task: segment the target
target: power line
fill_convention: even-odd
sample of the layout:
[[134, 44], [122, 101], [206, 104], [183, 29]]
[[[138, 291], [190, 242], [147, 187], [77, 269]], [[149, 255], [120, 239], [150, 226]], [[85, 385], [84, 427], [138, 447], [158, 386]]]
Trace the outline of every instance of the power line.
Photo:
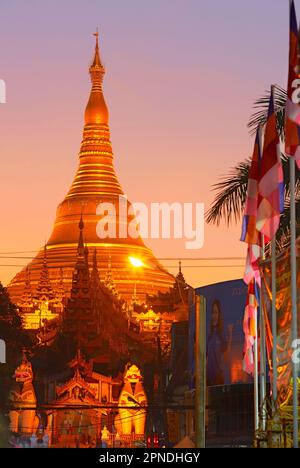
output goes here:
[[[238, 261], [243, 260], [246, 258], [244, 257], [185, 257], [187, 258], [179, 257], [172, 257], [162, 258], [156, 257], [157, 260], [164, 261]], [[0, 255], [1, 260], [2, 259], [13, 259], [32, 260], [36, 258], [37, 257], [19, 256], [6, 256]], [[65, 259], [70, 260], [70, 256], [52, 256], [52, 254], [50, 258], [51, 260], [60, 259]], [[76, 258], [76, 256], [73, 257]]]
[[[157, 260], [166, 261], [211, 261], [233, 261], [244, 260], [246, 257], [183, 257], [177, 256], [179, 257], [156, 257]], [[0, 258], [5, 259], [24, 259], [28, 260], [35, 259], [37, 254], [43, 252], [40, 250], [36, 251], [32, 251], [14, 252], [0, 252]], [[59, 258], [60, 259], [70, 259], [70, 257], [64, 256], [51, 256], [51, 259]], [[35, 256], [19, 256], [16, 254], [25, 254], [27, 253], [35, 253]], [[52, 250], [47, 250], [48, 254]], [[108, 251], [112, 249], [107, 249]]]
[[[188, 269], [195, 268], [203, 268], [201, 269], [210, 268], [242, 268], [246, 266], [244, 265], [231, 265], [225, 264], [227, 265], [182, 265], [182, 268], [186, 269], [187, 267]], [[15, 267], [22, 268], [26, 267], [26, 264], [21, 265], [13, 264], [0, 264], [0, 267]], [[178, 266], [174, 265], [164, 265], [165, 268], [169, 269], [174, 268], [178, 269]], [[59, 267], [54, 267], [47, 265], [48, 269], [56, 269]]]

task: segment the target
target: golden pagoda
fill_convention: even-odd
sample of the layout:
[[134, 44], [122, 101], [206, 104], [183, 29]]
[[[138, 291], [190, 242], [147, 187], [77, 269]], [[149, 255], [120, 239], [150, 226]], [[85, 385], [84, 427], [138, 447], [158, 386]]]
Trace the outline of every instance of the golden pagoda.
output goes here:
[[[115, 289], [122, 298], [130, 300], [134, 290], [142, 301], [147, 293], [154, 294], [159, 291], [166, 292], [174, 283], [174, 277], [163, 268], [154, 256], [151, 250], [145, 246], [141, 238], [122, 237], [118, 236], [119, 229], [122, 223], [119, 207], [119, 197], [124, 195], [116, 175], [113, 164], [113, 153], [110, 139], [109, 120], [109, 112], [103, 94], [102, 84], [105, 71], [100, 59], [98, 39], [97, 32], [94, 58], [89, 69], [92, 85], [89, 99], [85, 111], [85, 122], [83, 132], [83, 138], [79, 154], [79, 166], [71, 187], [65, 198], [58, 207], [53, 231], [46, 245], [47, 249], [47, 262], [51, 281], [56, 281], [58, 276], [63, 272], [63, 283], [67, 291], [71, 290], [73, 272], [77, 258], [78, 224], [82, 215], [85, 223], [85, 245], [96, 252], [98, 266], [102, 279], [108, 276], [113, 277]], [[116, 236], [105, 239], [99, 238], [97, 234], [97, 224], [100, 218], [97, 214], [97, 208], [100, 203], [112, 203], [116, 210]], [[26, 283], [26, 267], [13, 278], [9, 286], [9, 291], [13, 300], [18, 303], [23, 294]], [[30, 285], [34, 295], [43, 267], [43, 248], [30, 263]], [[128, 261], [129, 256], [142, 260], [142, 268], [135, 269]], [[127, 223], [132, 221], [132, 216], [127, 215]], [[126, 200], [127, 208], [132, 205]], [[108, 264], [111, 271], [107, 272]]]

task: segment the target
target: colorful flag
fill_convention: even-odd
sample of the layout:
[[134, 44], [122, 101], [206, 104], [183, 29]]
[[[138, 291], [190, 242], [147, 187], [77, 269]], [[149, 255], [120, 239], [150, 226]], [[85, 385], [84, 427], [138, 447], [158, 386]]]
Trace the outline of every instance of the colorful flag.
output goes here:
[[285, 151], [288, 156], [294, 157], [300, 170], [300, 94], [300, 90], [296, 89], [300, 87], [300, 79], [298, 63], [299, 59], [299, 41], [298, 37], [299, 33], [297, 23], [294, 1], [292, 0], [290, 7], [290, 39], [289, 62], [289, 69], [288, 84], [286, 108], [285, 135]]
[[248, 286], [254, 278], [257, 284], [260, 288], [261, 284], [261, 278], [260, 274], [259, 263], [261, 251], [261, 247], [257, 245], [253, 244], [249, 244], [248, 247], [247, 255], [246, 266], [244, 277], [244, 281]]
[[244, 351], [243, 362], [243, 370], [249, 374], [254, 376], [254, 344], [257, 337], [257, 316], [258, 302], [256, 296], [255, 280], [253, 278], [248, 287], [247, 300], [245, 310], [243, 325], [243, 329], [245, 337]]
[[260, 138], [260, 132], [261, 130], [259, 126], [256, 135], [254, 150], [252, 158], [251, 166], [249, 172], [247, 195], [243, 220], [242, 229], [241, 241], [251, 244], [261, 245], [261, 234], [257, 231], [256, 224], [257, 213], [258, 197], [258, 191], [259, 171], [261, 155]]
[[261, 240], [261, 233], [256, 229], [258, 201], [258, 188], [261, 153], [261, 147], [260, 136], [261, 128], [259, 127], [256, 134], [254, 149], [249, 174], [247, 194], [245, 209], [242, 226], [242, 230], [241, 241], [248, 242], [248, 248], [245, 273], [244, 278], [245, 283], [249, 284], [254, 277], [258, 285], [260, 285], [260, 279], [259, 264]]
[[284, 183], [279, 142], [280, 144], [277, 128], [276, 116], [274, 106], [274, 92], [272, 87], [269, 106], [268, 117], [266, 125], [263, 151], [259, 166], [258, 199], [257, 219], [256, 226], [257, 230], [263, 234], [266, 242], [268, 242], [274, 238], [278, 229], [280, 221], [280, 215], [284, 209]]

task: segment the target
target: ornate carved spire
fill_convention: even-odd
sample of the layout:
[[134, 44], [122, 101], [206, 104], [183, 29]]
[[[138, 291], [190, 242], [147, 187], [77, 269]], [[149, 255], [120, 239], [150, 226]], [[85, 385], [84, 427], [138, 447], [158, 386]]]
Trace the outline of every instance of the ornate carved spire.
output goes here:
[[97, 263], [97, 251], [98, 250], [94, 249], [93, 258], [93, 264], [91, 278], [92, 289], [97, 289], [100, 284], [100, 276]]
[[81, 215], [79, 225], [78, 224], [79, 230], [79, 236], [77, 252], [78, 253], [77, 257], [77, 261], [79, 260], [83, 260], [84, 256], [84, 247], [83, 232], [84, 226], [82, 214]]
[[80, 220], [78, 227], [79, 227], [79, 236], [77, 252], [77, 259], [73, 275], [73, 278], [71, 294], [71, 299], [75, 295], [79, 294], [81, 289], [83, 291], [89, 290], [89, 278], [88, 255], [88, 249], [84, 246], [83, 233], [84, 226], [82, 214]]
[[55, 289], [55, 297], [54, 302], [55, 308], [58, 308], [62, 313], [65, 296], [65, 292], [63, 274], [63, 270], [64, 269], [60, 268], [59, 273], [58, 281], [57, 281]]
[[92, 301], [92, 295], [88, 263], [88, 250], [84, 247], [83, 236], [83, 232], [84, 224], [81, 216], [79, 227], [80, 232], [79, 235], [77, 261], [74, 269], [73, 276], [71, 294], [66, 307], [63, 328], [65, 333], [71, 336], [79, 347], [84, 346], [97, 331], [97, 321], [94, 313]]
[[97, 81], [102, 83], [103, 77], [105, 73], [105, 69], [101, 62], [100, 58], [99, 45], [99, 34], [98, 29], [97, 32], [93, 34], [96, 38], [95, 52], [93, 61], [89, 69], [89, 70], [91, 77], [92, 83], [96, 82]]
[[25, 285], [22, 297], [20, 303], [18, 304], [22, 309], [22, 310], [26, 311], [33, 308], [33, 301], [31, 285], [30, 272], [28, 265], [26, 268]]
[[109, 255], [108, 266], [108, 268], [106, 274], [104, 283], [107, 288], [109, 289], [113, 296], [118, 297], [119, 297], [119, 294], [116, 287], [113, 277], [111, 263], [111, 255]]
[[52, 287], [50, 281], [48, 268], [47, 261], [47, 247], [45, 244], [44, 249], [43, 265], [42, 268], [38, 285], [36, 290], [35, 297], [36, 300], [41, 302], [50, 301], [54, 298], [54, 295]]
[[186, 285], [186, 282], [184, 276], [182, 272], [182, 263], [183, 262], [179, 261], [179, 271], [176, 277], [177, 282], [181, 285], [184, 286]]

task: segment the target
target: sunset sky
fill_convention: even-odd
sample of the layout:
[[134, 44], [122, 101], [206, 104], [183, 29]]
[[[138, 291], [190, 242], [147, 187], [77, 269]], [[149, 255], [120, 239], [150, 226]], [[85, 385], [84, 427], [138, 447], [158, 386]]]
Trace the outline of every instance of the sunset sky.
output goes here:
[[[0, 104], [0, 145], [1, 163], [0, 178], [1, 212], [0, 246], [1, 256], [6, 252], [34, 252], [47, 240], [52, 230], [56, 207], [66, 194], [75, 173], [83, 126], [83, 115], [90, 89], [88, 69], [94, 50], [94, 32], [99, 25], [101, 57], [106, 69], [104, 92], [110, 111], [110, 126], [117, 173], [122, 186], [131, 201], [158, 202], [204, 202], [207, 210], [213, 198], [212, 185], [236, 163], [251, 155], [253, 143], [246, 126], [254, 102], [272, 83], [286, 86], [288, 53], [288, 0], [214, 0], [150, 0], [42, 0], [2, 0], [0, 8], [0, 78], [5, 80], [7, 88], [7, 104]], [[245, 246], [239, 241], [240, 225], [227, 228], [224, 224], [219, 227], [205, 226], [205, 247], [198, 251], [185, 251], [184, 241], [146, 241], [158, 258], [173, 257], [245, 257]], [[198, 262], [184, 259], [183, 269], [186, 279], [195, 286], [241, 277], [243, 260]], [[1, 258], [0, 279], [5, 285], [27, 260]], [[191, 268], [192, 265], [213, 265], [213, 268]], [[300, 0], [295, 3], [300, 15]], [[165, 265], [175, 265], [170, 261], [165, 261]], [[232, 268], [233, 262], [241, 267]]]

